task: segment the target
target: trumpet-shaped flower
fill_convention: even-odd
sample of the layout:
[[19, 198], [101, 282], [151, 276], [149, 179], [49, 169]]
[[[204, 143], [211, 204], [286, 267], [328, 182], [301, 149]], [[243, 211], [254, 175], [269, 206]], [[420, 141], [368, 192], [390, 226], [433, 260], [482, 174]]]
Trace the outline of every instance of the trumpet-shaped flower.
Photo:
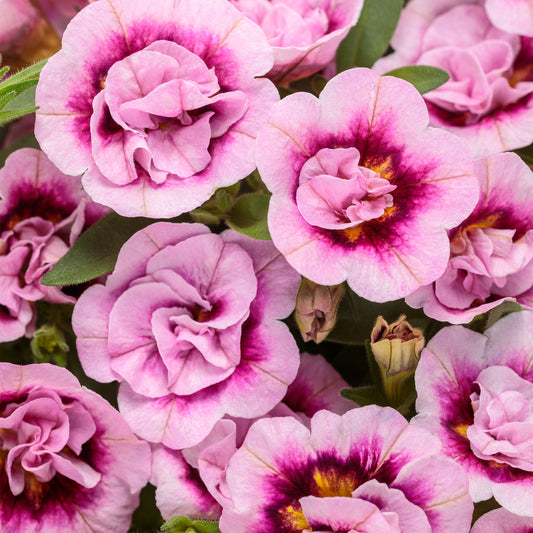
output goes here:
[[522, 311], [508, 315], [489, 328], [483, 335], [459, 326], [451, 326], [440, 331], [428, 344], [421, 357], [415, 376], [418, 395], [416, 405], [417, 415], [412, 422], [423, 426], [438, 436], [443, 444], [443, 452], [463, 466], [469, 477], [470, 494], [475, 502], [493, 498], [510, 512], [523, 516], [533, 517], [533, 400], [533, 374], [531, 370], [531, 347], [533, 343], [533, 311]]
[[285, 83], [314, 74], [323, 68], [334, 59], [337, 48], [352, 26], [357, 23], [363, 4], [361, 0], [230, 0], [239, 10], [263, 29], [274, 52], [274, 67], [267, 75], [277, 83]]
[[[157, 505], [165, 519], [180, 514], [202, 519], [219, 518], [223, 504], [228, 501], [225, 474], [228, 462], [243, 441], [253, 421], [241, 418], [225, 419], [217, 422], [210, 434], [200, 443], [194, 447], [179, 451], [170, 449], [163, 445], [153, 445], [153, 457], [152, 482], [156, 487], [156, 497]], [[342, 415], [355, 405], [340, 396], [340, 390], [349, 386], [322, 356], [303, 353], [301, 357], [301, 364], [295, 380], [290, 384], [283, 400], [268, 413], [265, 417], [282, 416], [293, 416], [308, 426], [312, 416], [321, 409], [327, 409]]]
[[225, 414], [237, 417], [252, 418], [265, 414], [283, 398], [288, 386], [295, 378], [299, 362], [299, 352], [289, 329], [279, 319], [286, 317], [293, 309], [300, 278], [269, 241], [255, 241], [229, 230], [218, 236], [201, 224], [156, 223], [135, 234], [121, 249], [114, 272], [108, 278], [106, 284], [92, 286], [80, 298], [73, 313], [73, 327], [76, 334], [79, 356], [86, 374], [102, 382], [117, 380], [121, 382], [118, 398], [120, 411], [138, 435], [152, 442], [161, 442], [174, 449], [193, 446], [202, 440]]
[[328, 83], [318, 99], [307, 93], [298, 93], [287, 97], [273, 107], [268, 122], [258, 136], [256, 159], [261, 176], [272, 193], [268, 217], [269, 230], [274, 243], [290, 264], [304, 276], [321, 285], [336, 285], [346, 280], [354, 291], [370, 301], [387, 301], [402, 297], [443, 274], [449, 257], [449, 242], [446, 232], [468, 216], [478, 200], [478, 183], [472, 173], [473, 161], [465, 145], [456, 137], [444, 131], [427, 128], [428, 116], [424, 101], [411, 84], [393, 77], [381, 77], [367, 69], [352, 69], [339, 74]]
[[0, 407], [0, 483], [2, 497], [0, 501], [0, 529], [6, 531], [54, 533], [60, 531], [85, 532], [128, 532], [132, 514], [139, 501], [138, 493], [148, 480], [150, 472], [150, 449], [148, 444], [135, 438], [125, 421], [109, 403], [95, 393], [81, 386], [74, 376], [65, 369], [48, 364], [21, 366], [1, 362]]
[[220, 525], [221, 533], [257, 533], [267, 531], [283, 533], [302, 533], [310, 531], [344, 531], [445, 532], [465, 532], [469, 530], [472, 508], [465, 475], [461, 468], [450, 459], [439, 456], [440, 443], [437, 438], [421, 428], [411, 425], [397, 412], [389, 408], [367, 406], [349, 411], [341, 416], [322, 410], [312, 417], [310, 430], [292, 417], [261, 419], [251, 427], [242, 446], [230, 459], [226, 474], [227, 493], [230, 499], [223, 507]]
[[272, 65], [272, 52], [261, 30], [225, 0], [156, 0], [148, 9], [145, 0], [107, 0], [90, 4], [73, 19], [64, 35], [62, 50], [49, 60], [42, 72], [36, 94], [37, 114], [35, 132], [43, 149], [66, 174], [83, 175], [83, 185], [92, 198], [126, 216], [171, 217], [198, 207], [219, 187], [231, 185], [254, 170], [253, 150], [256, 131], [265, 119], [267, 110], [280, 97], [270, 80], [254, 78], [267, 72]]
[[481, 197], [472, 214], [459, 226], [450, 232], [451, 250], [449, 262], [444, 274], [432, 284], [421, 288], [406, 297], [406, 302], [413, 307], [423, 307], [426, 314], [438, 320], [454, 323], [467, 323], [477, 315], [490, 310], [506, 300], [515, 301], [526, 307], [533, 308], [533, 214], [530, 209], [533, 198], [533, 175], [530, 169], [515, 153], [503, 153], [476, 161], [475, 172], [480, 181]]
[[73, 303], [75, 298], [62, 292], [60, 287], [45, 287], [40, 282], [42, 276], [65, 254], [84, 228], [90, 225], [103, 215], [106, 210], [92, 203], [82, 189], [80, 180], [67, 177], [52, 165], [44, 153], [29, 147], [10, 154], [0, 174], [0, 342], [10, 341], [33, 333], [36, 316], [33, 302], [40, 300], [56, 303]]
[[475, 156], [484, 156], [528, 145], [533, 141], [533, 79], [531, 66], [533, 59], [533, 40], [520, 34], [531, 35], [531, 3], [527, 0], [500, 1], [462, 0], [437, 0], [430, 2], [423, 0], [413, 0], [404, 9], [391, 43], [396, 52], [376, 62], [374, 68], [381, 73], [410, 64], [430, 65], [444, 69], [450, 74], [450, 80], [438, 88], [425, 94], [432, 125], [442, 127], [460, 136], [468, 145]]

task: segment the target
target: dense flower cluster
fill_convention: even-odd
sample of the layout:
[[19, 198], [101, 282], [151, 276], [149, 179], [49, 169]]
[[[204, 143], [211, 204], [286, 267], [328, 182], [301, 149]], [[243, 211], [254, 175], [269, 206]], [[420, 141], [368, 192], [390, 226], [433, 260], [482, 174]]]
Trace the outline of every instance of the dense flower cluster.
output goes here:
[[[387, 11], [373, 0], [0, 0], [0, 68], [0, 104], [0, 277], [0, 530], [9, 533], [119, 533], [146, 529], [133, 511], [153, 509], [153, 530], [167, 520], [165, 531], [219, 531], [223, 533], [523, 533], [533, 526], [533, 0], [390, 0]], [[149, 500], [148, 482], [155, 486], [155, 504]]]

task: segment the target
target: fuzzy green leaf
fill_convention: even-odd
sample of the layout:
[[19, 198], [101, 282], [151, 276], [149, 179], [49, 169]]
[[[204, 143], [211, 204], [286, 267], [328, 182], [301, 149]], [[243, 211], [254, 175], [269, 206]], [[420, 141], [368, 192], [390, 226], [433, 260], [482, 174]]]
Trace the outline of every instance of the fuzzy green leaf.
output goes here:
[[84, 283], [100, 276], [113, 270], [121, 247], [133, 234], [155, 221], [147, 218], [127, 218], [111, 213], [92, 226], [79, 237], [72, 247], [41, 280], [42, 285], [55, 286], [60, 286]]
[[384, 75], [388, 76], [392, 76], [403, 79], [411, 83], [422, 94], [428, 92], [437, 88], [445, 83], [450, 79], [450, 75], [445, 71], [439, 68], [425, 65], [411, 65], [392, 70]]
[[403, 5], [402, 0], [365, 0], [358, 22], [350, 31], [340, 45], [337, 52], [337, 70], [340, 72], [356, 66], [363, 67], [371, 67], [386, 51], [398, 22]]

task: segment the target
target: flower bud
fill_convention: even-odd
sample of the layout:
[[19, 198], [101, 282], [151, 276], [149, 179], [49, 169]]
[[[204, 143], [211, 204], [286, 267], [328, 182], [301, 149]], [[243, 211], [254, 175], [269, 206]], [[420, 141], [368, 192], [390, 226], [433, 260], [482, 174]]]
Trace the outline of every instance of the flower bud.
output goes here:
[[328, 286], [321, 286], [303, 277], [297, 297], [295, 314], [295, 318], [303, 339], [305, 342], [312, 340], [316, 343], [322, 342], [334, 327], [336, 322], [337, 310], [344, 290], [342, 285]]
[[423, 347], [425, 343], [422, 330], [413, 327], [405, 320], [407, 316], [401, 315], [397, 320], [389, 325], [380, 315], [372, 331], [370, 347], [373, 355], [379, 366], [382, 380], [386, 396], [393, 404], [401, 401], [405, 383], [414, 373]]
[[36, 363], [47, 363], [52, 362], [62, 367], [66, 367], [66, 355], [69, 350], [69, 347], [62, 332], [53, 325], [44, 325], [34, 333], [30, 345]]

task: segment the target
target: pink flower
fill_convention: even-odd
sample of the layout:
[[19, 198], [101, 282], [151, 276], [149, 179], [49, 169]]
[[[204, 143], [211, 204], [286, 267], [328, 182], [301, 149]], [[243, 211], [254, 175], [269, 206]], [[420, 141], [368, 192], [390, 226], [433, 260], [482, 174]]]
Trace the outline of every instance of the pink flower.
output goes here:
[[463, 466], [469, 477], [470, 494], [475, 502], [493, 498], [510, 512], [523, 516], [533, 517], [533, 387], [533, 373], [531, 369], [531, 347], [533, 343], [533, 311], [523, 311], [508, 315], [487, 330], [483, 335], [459, 326], [444, 328], [428, 344], [422, 354], [415, 376], [418, 395], [416, 406], [418, 414], [412, 421], [425, 427], [438, 436], [443, 444], [443, 452]]
[[274, 67], [267, 75], [277, 83], [286, 83], [316, 73], [334, 59], [338, 46], [351, 27], [357, 23], [363, 4], [363, 0], [230, 0], [239, 10], [263, 29], [274, 52]]
[[159, 223], [150, 226], [134, 235], [122, 248], [114, 271], [105, 284], [92, 286], [80, 298], [74, 310], [73, 327], [78, 337], [78, 351], [85, 373], [99, 381], [120, 380], [119, 401], [120, 411], [138, 435], [152, 442], [161, 442], [172, 448], [190, 447], [201, 441], [225, 414], [237, 417], [252, 418], [263, 415], [282, 399], [289, 383], [294, 380], [299, 362], [298, 348], [287, 327], [279, 319], [286, 317], [293, 309], [300, 278], [269, 241], [255, 241], [230, 230], [216, 236], [204, 225]]
[[[181, 451], [171, 450], [163, 445], [153, 445], [153, 466], [151, 483], [156, 486], [156, 497], [157, 505], [165, 519], [179, 514], [204, 519], [219, 519], [223, 504], [229, 501], [225, 480], [227, 466], [230, 459], [244, 440], [253, 420], [238, 418], [224, 419], [217, 422], [210, 434], [201, 442], [195, 446]], [[322, 356], [303, 353], [299, 370], [295, 380], [290, 384], [283, 400], [268, 413], [265, 417], [282, 416], [291, 416], [309, 426], [311, 417], [321, 409], [328, 409], [339, 414], [343, 414], [355, 405], [341, 396], [339, 391], [349, 386]]]
[[503, 508], [500, 508], [489, 512], [480, 517], [474, 524], [471, 530], [471, 533], [485, 533], [489, 532], [508, 533], [524, 533], [531, 530], [533, 527], [533, 518], [529, 517], [522, 517], [511, 513]]
[[36, 318], [33, 302], [40, 300], [56, 303], [73, 303], [76, 298], [64, 294], [59, 287], [47, 287], [40, 284], [41, 277], [65, 254], [84, 228], [90, 225], [103, 215], [105, 210], [91, 203], [83, 191], [79, 179], [68, 178], [52, 165], [41, 151], [25, 147], [8, 156], [5, 166], [0, 171], [0, 262], [0, 342], [10, 341], [33, 332]]
[[256, 160], [262, 178], [273, 194], [270, 203], [268, 221], [273, 242], [290, 264], [304, 276], [321, 285], [336, 285], [346, 280], [353, 290], [365, 298], [375, 301], [395, 300], [439, 277], [445, 269], [450, 254], [446, 230], [455, 226], [470, 214], [478, 199], [477, 179], [472, 175], [472, 159], [467, 149], [459, 139], [441, 130], [427, 128], [428, 117], [422, 98], [410, 84], [394, 77], [380, 77], [368, 69], [353, 69], [339, 74], [328, 83], [318, 99], [307, 93], [298, 93], [285, 98], [273, 107], [269, 120], [258, 136]]
[[368, 406], [349, 411], [341, 416], [323, 410], [312, 417], [310, 430], [292, 417], [261, 419], [251, 427], [242, 446], [231, 458], [226, 473], [227, 490], [231, 500], [223, 506], [220, 527], [222, 533], [257, 533], [267, 531], [283, 533], [301, 533], [311, 531], [389, 531], [410, 533], [467, 532], [470, 525], [472, 506], [464, 473], [452, 460], [439, 456], [440, 442], [428, 432], [410, 424], [394, 409]]
[[89, 5], [74, 18], [64, 36], [62, 50], [49, 60], [41, 75], [36, 95], [36, 104], [40, 106], [36, 120], [36, 134], [42, 147], [65, 174], [83, 174], [83, 185], [92, 198], [126, 216], [171, 217], [198, 207], [218, 188], [235, 183], [254, 170], [253, 149], [257, 129], [266, 118], [266, 112], [279, 96], [270, 80], [254, 78], [267, 72], [272, 64], [272, 53], [261, 31], [227, 2], [220, 0], [161, 0], [151, 3], [147, 12], [145, 0], [110, 0]]
[[489, 18], [494, 26], [511, 33], [533, 37], [533, 26], [532, 7], [531, 0], [486, 0], [485, 7]]
[[505, 300], [516, 301], [524, 306], [533, 308], [533, 214], [530, 209], [533, 198], [533, 175], [530, 169], [515, 153], [504, 153], [476, 161], [475, 172], [480, 182], [481, 197], [474, 211], [461, 225], [450, 232], [451, 252], [448, 266], [444, 274], [432, 284], [421, 288], [406, 297], [406, 302], [413, 307], [423, 307], [426, 314], [438, 320], [454, 323], [467, 323], [477, 315], [492, 309]]
[[[484, 156], [528, 145], [533, 141], [533, 107], [533, 78], [530, 73], [533, 59], [533, 41], [528, 37], [520, 37], [513, 28], [518, 5], [530, 2], [487, 2], [486, 9], [480, 0], [437, 0], [432, 2], [413, 0], [404, 10], [391, 43], [395, 52], [377, 62], [374, 68], [381, 73], [409, 64], [432, 65], [446, 70], [452, 77], [444, 85], [424, 95], [428, 106], [432, 125], [442, 127], [462, 137], [476, 156]], [[529, 13], [523, 24], [531, 24], [531, 18]], [[500, 6], [496, 10], [492, 9], [496, 3]], [[506, 16], [497, 17], [504, 11]]]
[[76, 378], [65, 369], [46, 364], [22, 366], [0, 363], [2, 379], [0, 387], [0, 441], [1, 457], [0, 480], [2, 497], [0, 503], [0, 528], [4, 531], [55, 533], [59, 531], [96, 532], [112, 531], [117, 533], [128, 531], [132, 514], [139, 502], [138, 493], [148, 480], [150, 472], [150, 450], [147, 443], [137, 440], [119, 413], [100, 396], [80, 385]]

